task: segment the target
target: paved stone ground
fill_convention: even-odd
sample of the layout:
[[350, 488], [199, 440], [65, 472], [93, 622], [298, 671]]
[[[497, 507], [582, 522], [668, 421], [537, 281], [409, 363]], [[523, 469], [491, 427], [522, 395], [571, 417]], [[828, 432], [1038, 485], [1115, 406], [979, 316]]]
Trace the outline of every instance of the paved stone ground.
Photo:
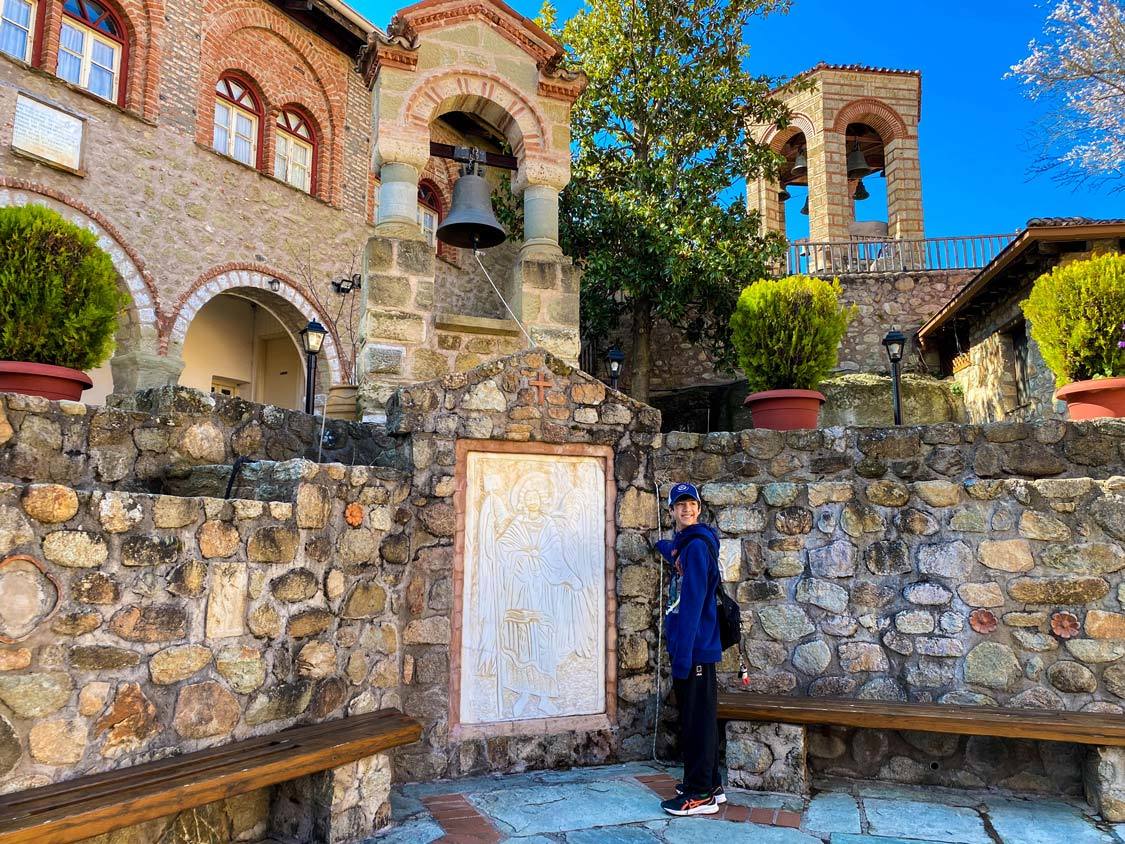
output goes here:
[[368, 840], [367, 844], [482, 844], [486, 842], [518, 842], [522, 844], [760, 844], [1125, 844], [1125, 824], [1106, 824], [1083, 802], [1052, 798], [839, 780], [819, 782], [814, 796], [807, 800], [787, 795], [729, 791], [729, 803], [720, 817], [669, 818], [658, 805], [681, 771], [649, 762], [560, 772], [540, 772], [409, 785], [397, 789], [392, 796], [394, 827]]

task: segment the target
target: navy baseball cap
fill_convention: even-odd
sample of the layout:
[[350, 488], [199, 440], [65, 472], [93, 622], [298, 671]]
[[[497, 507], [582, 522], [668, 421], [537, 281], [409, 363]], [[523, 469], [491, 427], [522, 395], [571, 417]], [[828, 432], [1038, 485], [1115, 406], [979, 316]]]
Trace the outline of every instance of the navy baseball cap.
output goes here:
[[677, 483], [670, 489], [668, 497], [668, 507], [670, 508], [678, 501], [684, 498], [689, 498], [701, 503], [701, 499], [697, 489], [692, 483]]

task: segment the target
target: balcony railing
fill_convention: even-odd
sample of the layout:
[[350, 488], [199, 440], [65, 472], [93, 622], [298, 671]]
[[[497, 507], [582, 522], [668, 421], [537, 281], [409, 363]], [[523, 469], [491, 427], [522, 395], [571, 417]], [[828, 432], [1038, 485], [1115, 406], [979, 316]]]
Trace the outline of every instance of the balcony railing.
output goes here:
[[975, 235], [975, 236], [902, 240], [857, 238], [845, 241], [810, 243], [790, 242], [784, 274], [829, 275], [979, 269], [987, 265], [1015, 238], [1015, 234]]

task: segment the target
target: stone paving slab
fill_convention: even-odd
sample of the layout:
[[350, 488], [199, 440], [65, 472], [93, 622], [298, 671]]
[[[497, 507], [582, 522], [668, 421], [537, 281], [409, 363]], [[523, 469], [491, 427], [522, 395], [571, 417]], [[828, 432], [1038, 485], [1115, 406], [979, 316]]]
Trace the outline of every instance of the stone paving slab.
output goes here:
[[[1125, 824], [1114, 826], [1101, 821], [1085, 803], [1067, 798], [1011, 795], [992, 791], [958, 791], [954, 789], [842, 780], [817, 781], [817, 794], [809, 800], [789, 795], [728, 790], [729, 806], [740, 807], [741, 817], [671, 818], [662, 812], [654, 785], [667, 785], [679, 778], [680, 770], [650, 762], [557, 772], [539, 772], [402, 786], [392, 793], [392, 813], [396, 826], [370, 839], [368, 844], [428, 844], [454, 840], [467, 844], [484, 840], [443, 828], [430, 813], [458, 801], [487, 818], [489, 840], [528, 844], [861, 844], [1125, 844]], [[763, 809], [799, 812], [801, 829], [764, 825], [745, 820], [749, 810], [761, 813]]]
[[950, 844], [994, 844], [977, 812], [971, 808], [932, 804], [915, 800], [864, 798], [863, 805], [871, 834], [895, 838], [917, 838]]
[[507, 835], [559, 832], [603, 826], [618, 826], [666, 817], [658, 800], [648, 788], [624, 779], [595, 782], [520, 787], [480, 794], [468, 794], [470, 801], [485, 815], [493, 819], [498, 829]]

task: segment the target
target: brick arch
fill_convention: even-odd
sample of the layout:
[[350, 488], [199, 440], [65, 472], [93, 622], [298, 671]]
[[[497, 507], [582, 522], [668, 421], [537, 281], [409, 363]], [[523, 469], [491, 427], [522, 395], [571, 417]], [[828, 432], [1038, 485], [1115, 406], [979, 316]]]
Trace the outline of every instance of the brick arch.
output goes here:
[[[266, 7], [240, 3], [207, 20], [202, 39], [200, 88], [198, 92], [196, 141], [210, 147], [213, 130], [213, 110], [211, 106], [214, 82], [224, 70], [237, 69], [255, 79], [263, 93], [266, 124], [263, 135], [263, 160], [271, 171], [276, 135], [272, 125], [282, 105], [295, 104], [302, 109], [318, 128], [320, 157], [316, 196], [331, 202], [341, 202], [343, 186], [343, 131], [350, 66], [342, 56], [338, 67], [325, 58], [325, 50], [284, 15]], [[251, 50], [238, 50], [233, 44], [241, 35], [248, 35], [255, 47]], [[300, 74], [295, 76], [284, 68], [300, 67]]]
[[[125, 73], [122, 80], [125, 90], [120, 104], [151, 119], [157, 116], [159, 109], [159, 97], [161, 45], [165, 19], [165, 0], [98, 0], [112, 10], [125, 29], [126, 57]], [[39, 64], [51, 73], [56, 73], [63, 8], [62, 2], [41, 2], [39, 6], [43, 15], [42, 42], [39, 46]]]
[[800, 113], [793, 113], [790, 117], [790, 122], [788, 126], [781, 128], [774, 126], [769, 128], [762, 137], [762, 142], [768, 145], [772, 152], [778, 153], [784, 145], [796, 134], [803, 134], [806, 140], [806, 145], [811, 144], [817, 132], [810, 118]]
[[885, 145], [893, 140], [911, 137], [904, 119], [892, 108], [884, 102], [875, 98], [866, 97], [854, 100], [841, 108], [834, 119], [832, 130], [842, 135], [846, 133], [847, 126], [852, 123], [865, 123], [877, 132]]
[[159, 324], [159, 302], [154, 281], [146, 269], [143, 261], [122, 235], [104, 215], [81, 202], [53, 189], [22, 180], [11, 179], [0, 176], [0, 207], [39, 204], [54, 210], [70, 221], [92, 232], [97, 238], [99, 246], [108, 254], [132, 301], [128, 309], [130, 325], [119, 328], [119, 337], [133, 343], [142, 344], [145, 334], [156, 336]]
[[[182, 346], [191, 322], [203, 306], [221, 293], [245, 291], [245, 297], [266, 306], [290, 334], [300, 349], [300, 340], [296, 333], [299, 327], [290, 315], [295, 311], [305, 319], [316, 318], [329, 330], [322, 349], [333, 383], [340, 383], [351, 376], [350, 364], [339, 356], [340, 343], [335, 323], [316, 303], [316, 298], [301, 282], [263, 265], [253, 264], [229, 264], [214, 268], [200, 277], [180, 299], [175, 310], [166, 321], [160, 343], [161, 353], [166, 353], [171, 345]], [[277, 292], [269, 288], [269, 279], [276, 279], [281, 283]]]
[[497, 74], [473, 68], [441, 68], [420, 78], [407, 94], [402, 114], [405, 122], [412, 130], [428, 135], [432, 121], [450, 111], [463, 111], [480, 116], [502, 131], [511, 145], [514, 154], [521, 159], [528, 153], [540, 153], [549, 149], [548, 122], [532, 100]]

